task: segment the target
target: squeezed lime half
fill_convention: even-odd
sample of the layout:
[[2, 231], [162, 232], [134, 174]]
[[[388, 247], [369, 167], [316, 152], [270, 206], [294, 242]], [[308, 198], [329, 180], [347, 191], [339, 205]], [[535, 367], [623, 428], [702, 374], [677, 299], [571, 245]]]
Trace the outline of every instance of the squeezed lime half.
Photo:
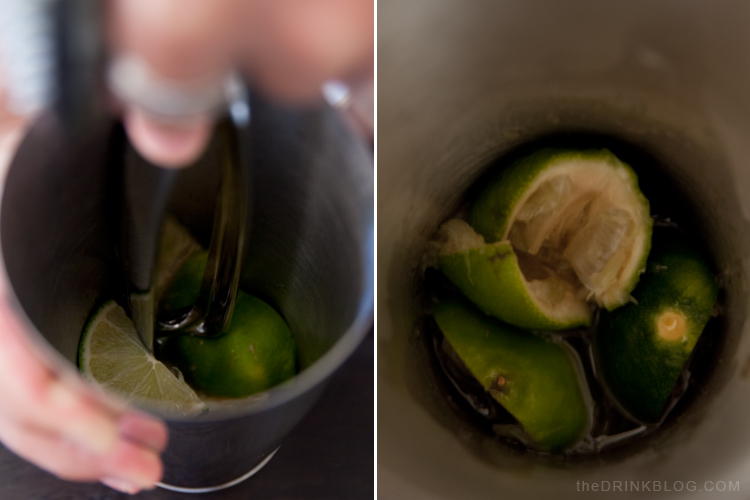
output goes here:
[[438, 267], [470, 298], [486, 312], [517, 326], [530, 329], [555, 330], [590, 325], [593, 303], [611, 310], [627, 302], [645, 267], [649, 250], [653, 222], [649, 214], [649, 203], [639, 190], [637, 178], [632, 169], [607, 150], [582, 150], [542, 149], [517, 161], [498, 173], [472, 204], [466, 225], [451, 220], [440, 229], [438, 239], [442, 242]]

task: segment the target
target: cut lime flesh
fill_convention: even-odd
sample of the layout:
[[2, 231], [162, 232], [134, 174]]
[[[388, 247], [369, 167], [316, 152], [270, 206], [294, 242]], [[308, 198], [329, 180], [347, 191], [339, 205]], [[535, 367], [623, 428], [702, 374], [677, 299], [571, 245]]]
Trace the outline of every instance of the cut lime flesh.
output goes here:
[[[636, 174], [607, 150], [576, 151], [545, 149], [525, 157], [502, 171], [478, 197], [470, 210], [468, 222], [489, 243], [509, 241], [515, 253], [524, 256], [518, 260], [520, 268], [529, 283], [554, 277], [576, 285], [580, 302], [592, 301], [610, 310], [625, 304], [645, 265], [650, 245], [652, 222], [649, 213], [649, 203], [639, 190]], [[539, 287], [543, 293], [547, 287]]]
[[472, 374], [491, 395], [516, 418], [530, 438], [544, 451], [561, 451], [574, 445], [590, 431], [592, 417], [584, 381], [577, 357], [569, 347], [522, 331], [486, 316], [466, 301], [454, 299], [442, 301], [435, 306], [433, 314], [440, 330]]
[[541, 280], [528, 280], [522, 271], [523, 254], [516, 254], [508, 240], [485, 245], [482, 236], [478, 236], [465, 221], [453, 219], [442, 226], [438, 235], [445, 243], [442, 248], [446, 253], [438, 257], [439, 268], [459, 289], [483, 311], [516, 326], [537, 330], [558, 330], [590, 325], [592, 313], [588, 304], [577, 295], [578, 291], [574, 284], [552, 273]]
[[193, 390], [179, 377], [147, 351], [141, 342], [135, 327], [122, 308], [113, 301], [108, 301], [90, 319], [84, 331], [79, 347], [79, 363], [80, 369], [85, 378], [97, 385], [116, 394], [127, 401], [147, 409], [170, 415], [193, 415], [204, 410], [206, 406]]

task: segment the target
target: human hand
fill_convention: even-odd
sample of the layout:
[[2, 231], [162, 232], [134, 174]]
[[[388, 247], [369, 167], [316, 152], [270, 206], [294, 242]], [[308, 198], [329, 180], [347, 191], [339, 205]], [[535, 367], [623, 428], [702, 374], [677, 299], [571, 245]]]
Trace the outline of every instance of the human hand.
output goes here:
[[[110, 5], [109, 19], [113, 54], [136, 55], [162, 80], [189, 85], [222, 78], [231, 67], [244, 72], [258, 89], [275, 98], [292, 103], [305, 103], [321, 98], [321, 85], [334, 79], [344, 83], [351, 89], [345, 115], [371, 138], [373, 126], [374, 4], [372, 0], [134, 0], [114, 0]], [[210, 117], [202, 116], [170, 122], [158, 119], [127, 102], [123, 118], [131, 141], [142, 154], [153, 163], [169, 167], [179, 167], [190, 163], [202, 152], [210, 136], [212, 124]]]
[[[372, 132], [372, 96], [374, 7], [372, 0], [166, 0], [115, 0], [112, 4], [113, 45], [119, 50], [136, 53], [163, 77], [179, 81], [223, 76], [229, 67], [240, 67], [262, 90], [279, 99], [299, 103], [318, 98], [321, 83], [333, 79], [345, 81], [354, 91], [354, 107], [362, 109], [360, 122]], [[79, 376], [51, 368], [54, 364], [29, 337], [29, 328], [13, 308], [4, 275], [0, 269], [0, 440], [12, 451], [61, 478], [76, 480], [99, 480], [119, 490], [132, 493], [153, 486], [163, 473], [159, 455], [166, 445], [167, 435], [163, 422], [114, 404], [82, 382]], [[133, 107], [125, 109], [124, 120], [132, 142], [152, 162], [167, 166], [181, 166], [191, 162], [200, 154], [209, 138], [212, 124], [209, 117], [199, 117], [176, 124], [161, 122]], [[25, 126], [25, 119], [5, 113], [0, 83], [0, 180]]]
[[[152, 488], [163, 474], [159, 454], [166, 447], [167, 433], [165, 425], [156, 419], [109, 400], [84, 382], [72, 368], [56, 368], [50, 353], [45, 353], [33, 340], [30, 333], [32, 329], [18, 312], [18, 306], [13, 304], [4, 269], [0, 266], [0, 441], [18, 455], [61, 478], [79, 481], [99, 481], [117, 490], [129, 493]], [[26, 125], [26, 118], [8, 112], [3, 105], [2, 82], [0, 78], [0, 179], [4, 179], [6, 170]]]

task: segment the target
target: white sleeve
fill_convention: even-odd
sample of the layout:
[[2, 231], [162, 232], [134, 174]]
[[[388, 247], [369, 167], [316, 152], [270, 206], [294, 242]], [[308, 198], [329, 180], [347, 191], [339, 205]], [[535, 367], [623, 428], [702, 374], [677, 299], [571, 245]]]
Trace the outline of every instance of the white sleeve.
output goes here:
[[52, 94], [53, 65], [52, 26], [48, 13], [50, 0], [0, 0], [0, 73], [7, 89], [7, 108], [16, 113], [26, 115], [33, 113], [48, 105]]

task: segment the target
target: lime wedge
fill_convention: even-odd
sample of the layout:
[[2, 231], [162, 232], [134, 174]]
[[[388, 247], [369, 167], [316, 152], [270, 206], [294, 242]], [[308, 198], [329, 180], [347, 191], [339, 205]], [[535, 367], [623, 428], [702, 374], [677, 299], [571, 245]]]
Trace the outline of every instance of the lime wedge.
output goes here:
[[465, 221], [454, 219], [445, 223], [438, 232], [438, 241], [442, 243], [438, 261], [439, 269], [472, 301], [485, 312], [519, 327], [538, 330], [558, 330], [590, 325], [592, 313], [591, 308], [580, 296], [576, 281], [567, 279], [551, 272], [542, 279], [534, 279], [536, 275], [525, 276], [517, 255], [508, 241], [487, 244]]
[[673, 390], [710, 317], [718, 297], [718, 286], [706, 260], [687, 239], [676, 230], [660, 228], [654, 235], [654, 242], [647, 270], [633, 293], [636, 301], [610, 313], [603, 313], [595, 341], [595, 356], [600, 375], [611, 394], [625, 411], [637, 420], [647, 423], [656, 423], [663, 417]]
[[110, 299], [92, 317], [85, 328], [79, 347], [79, 366], [84, 377], [95, 384], [115, 393], [129, 402], [145, 408], [172, 415], [194, 415], [204, 410], [206, 406], [193, 390], [178, 376], [148, 352], [141, 342], [135, 327], [122, 308]]
[[[583, 150], [543, 149], [521, 159], [499, 172], [472, 205], [468, 218], [470, 225], [490, 243], [508, 241], [519, 258], [519, 268], [528, 281], [560, 280], [575, 283], [581, 302], [589, 300], [611, 311], [627, 302], [647, 262], [652, 228], [648, 201], [639, 190], [637, 178], [632, 169], [607, 150]], [[528, 290], [541, 301], [546, 300], [538, 293], [558, 293], [556, 286]]]
[[523, 331], [489, 317], [464, 300], [443, 300], [434, 307], [433, 316], [443, 334], [472, 374], [489, 393], [518, 420], [530, 438], [545, 451], [561, 451], [576, 444], [589, 432], [592, 422], [591, 410], [579, 361], [570, 347]]
[[169, 285], [173, 276], [181, 267], [186, 260], [195, 253], [201, 251], [202, 247], [186, 228], [179, 223], [175, 217], [166, 213], [162, 225], [158, 247], [157, 259], [155, 268], [156, 272], [155, 280], [157, 293], [157, 300], [161, 298]]

